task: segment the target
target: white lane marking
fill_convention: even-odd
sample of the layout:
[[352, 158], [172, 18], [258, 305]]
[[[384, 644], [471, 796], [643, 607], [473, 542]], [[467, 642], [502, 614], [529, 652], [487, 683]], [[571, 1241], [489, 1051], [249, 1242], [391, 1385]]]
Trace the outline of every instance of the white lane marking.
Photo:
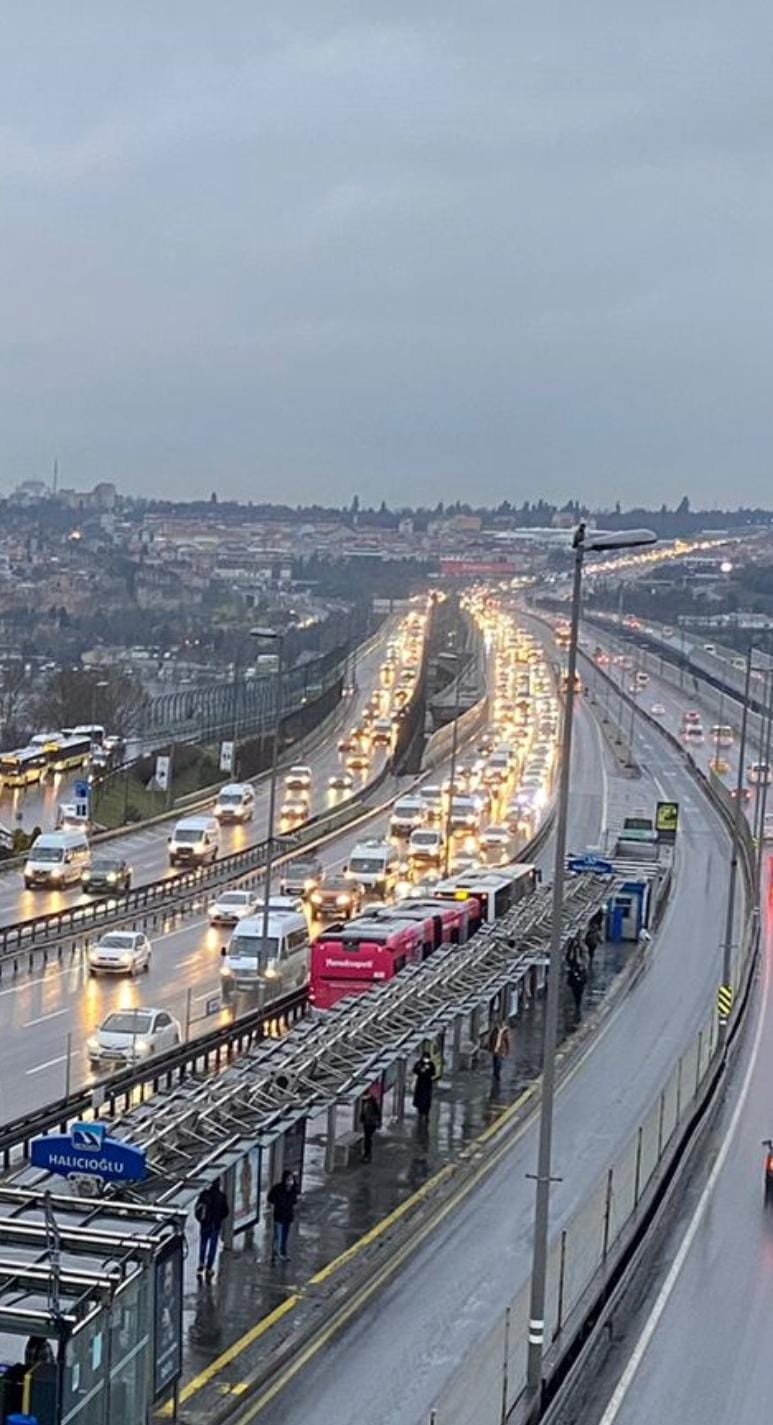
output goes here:
[[44, 1022], [68, 1013], [69, 1009], [66, 1007], [31, 1019], [23, 1024], [22, 1027], [30, 1027]]
[[765, 955], [763, 994], [751, 1056], [736, 1105], [726, 1134], [713, 1167], [678, 1250], [619, 1382], [600, 1421], [600, 1425], [613, 1425], [649, 1346], [659, 1325], [694, 1242], [737, 1131], [750, 1089], [766, 1022], [770, 983], [769, 957]]
[[65, 1061], [67, 1057], [66, 1055], [61, 1055], [29, 1069], [25, 1071], [28, 1076], [33, 1075]]

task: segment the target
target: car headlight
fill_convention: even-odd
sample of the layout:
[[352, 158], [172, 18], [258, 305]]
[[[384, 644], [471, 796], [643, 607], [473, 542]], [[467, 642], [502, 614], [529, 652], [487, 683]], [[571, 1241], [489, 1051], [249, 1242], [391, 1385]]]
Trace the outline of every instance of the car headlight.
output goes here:
[[99, 1052], [101, 1047], [99, 1040], [96, 1036], [92, 1036], [87, 1041], [87, 1051], [91, 1054], [95, 1054]]
[[348, 893], [339, 894], [336, 898], [336, 904], [339, 906], [345, 906], [350, 904], [351, 897]]
[[49, 873], [52, 878], [57, 878], [61, 877], [62, 873], [61, 868], [57, 867], [51, 867]]
[[228, 979], [233, 978], [233, 971], [230, 966], [225, 964], [221, 964], [221, 968], [220, 972], [222, 978]]
[[307, 878], [304, 882], [304, 890], [309, 891], [313, 890], [316, 885], [316, 881], [312, 878]]
[[269, 962], [264, 971], [264, 978], [267, 979], [272, 980], [277, 978], [279, 973], [277, 966], [275, 962]]
[[118, 877], [116, 872], [109, 872], [106, 879], [109, 883], [113, 883], [117, 882]]
[[311, 897], [312, 904], [317, 905], [321, 904], [323, 899], [322, 895], [318, 892], [314, 892]]
[[88, 869], [82, 873], [82, 881], [86, 882], [91, 879], [91, 873]]
[[149, 1055], [153, 1052], [153, 1044], [151, 1040], [139, 1037], [132, 1041], [130, 1048], [130, 1052], [134, 1052], [139, 1057], [145, 1057]]

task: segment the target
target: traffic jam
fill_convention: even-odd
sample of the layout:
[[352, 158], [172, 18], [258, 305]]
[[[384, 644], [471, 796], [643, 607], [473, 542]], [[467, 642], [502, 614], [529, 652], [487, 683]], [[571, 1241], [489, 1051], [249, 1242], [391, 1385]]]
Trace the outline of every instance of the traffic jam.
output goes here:
[[[490, 716], [485, 728], [438, 781], [423, 779], [393, 803], [386, 834], [367, 836], [353, 845], [343, 865], [325, 866], [313, 855], [291, 861], [282, 873], [279, 896], [272, 899], [265, 928], [263, 914], [236, 929], [223, 957], [224, 997], [260, 992], [264, 1004], [306, 983], [314, 1009], [328, 1010], [345, 996], [389, 980], [407, 965], [424, 959], [441, 944], [464, 943], [482, 925], [505, 913], [538, 883], [535, 867], [514, 862], [518, 848], [533, 835], [550, 800], [556, 763], [558, 704], [547, 665], [537, 641], [485, 594], [470, 596], [465, 604], [484, 635], [493, 677]], [[386, 725], [389, 695], [409, 689], [419, 650], [410, 629], [402, 645], [389, 647], [364, 721], [338, 744], [342, 768], [351, 771], [352, 757], [366, 756]], [[300, 791], [300, 773], [291, 791]]]
[[[518, 851], [537, 830], [551, 798], [556, 768], [559, 704], [553, 676], [539, 643], [486, 593], [473, 592], [463, 602], [483, 635], [488, 663], [488, 712], [475, 735], [461, 738], [456, 758], [419, 777], [359, 832], [351, 829], [276, 865], [267, 900], [263, 884], [246, 885], [244, 875], [212, 891], [201, 908], [203, 921], [108, 927], [84, 948], [81, 973], [99, 994], [87, 993], [76, 1020], [101, 1007], [77, 1035], [89, 1077], [143, 1062], [194, 1035], [206, 1012], [228, 1019], [304, 991], [316, 1011], [329, 1010], [347, 994], [364, 992], [431, 954], [441, 944], [464, 944], [480, 926], [503, 915], [538, 883], [535, 867], [517, 863]], [[277, 790], [277, 829], [286, 834], [304, 825], [316, 808], [335, 805], [367, 786], [393, 748], [424, 659], [425, 601], [405, 616], [384, 649], [374, 686], [357, 699], [357, 714], [333, 750], [328, 742], [321, 772], [311, 760], [288, 765]], [[78, 884], [90, 898], [108, 897], [129, 884], [132, 868], [116, 854], [91, 853], [83, 832], [59, 832], [56, 846], [34, 848], [23, 872], [33, 885]], [[248, 783], [223, 785], [208, 811], [193, 813], [172, 825], [166, 854], [174, 868], [203, 867], [219, 859], [223, 828], [248, 824], [255, 815], [255, 788]], [[39, 1071], [56, 1076], [57, 1056], [42, 1062]], [[63, 1014], [52, 1000], [47, 1014]]]

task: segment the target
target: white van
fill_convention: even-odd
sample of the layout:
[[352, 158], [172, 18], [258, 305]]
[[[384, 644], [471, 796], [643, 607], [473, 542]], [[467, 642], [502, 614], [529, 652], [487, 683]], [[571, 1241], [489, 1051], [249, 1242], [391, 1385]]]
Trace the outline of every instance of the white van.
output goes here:
[[84, 831], [62, 830], [39, 835], [29, 850], [23, 873], [27, 889], [39, 888], [52, 889], [80, 881], [82, 872], [90, 866], [90, 852], [88, 839]]
[[245, 822], [253, 818], [255, 806], [255, 792], [253, 786], [249, 783], [231, 783], [222, 787], [218, 795], [213, 811], [215, 817], [219, 823]]
[[419, 797], [406, 797], [398, 800], [393, 808], [390, 820], [390, 836], [397, 838], [406, 838], [419, 826], [423, 823], [425, 810], [424, 804]]
[[308, 925], [304, 915], [296, 911], [280, 911], [269, 909], [266, 939], [263, 934], [264, 913], [242, 920], [236, 928], [227, 947], [222, 950], [221, 978], [224, 998], [238, 991], [264, 992], [266, 1003], [306, 984], [309, 976], [310, 942]]
[[214, 816], [199, 815], [186, 818], [178, 822], [169, 841], [169, 861], [171, 866], [199, 866], [215, 860], [218, 852], [220, 836], [218, 822]]
[[355, 845], [350, 855], [348, 866], [344, 868], [345, 874], [365, 888], [384, 896], [393, 890], [399, 877], [400, 863], [395, 847], [389, 842], [378, 839], [368, 839]]

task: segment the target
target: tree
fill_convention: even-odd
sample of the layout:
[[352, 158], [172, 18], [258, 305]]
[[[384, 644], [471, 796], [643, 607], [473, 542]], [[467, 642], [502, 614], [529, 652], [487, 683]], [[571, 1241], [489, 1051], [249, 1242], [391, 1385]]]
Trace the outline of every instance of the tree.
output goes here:
[[127, 734], [138, 725], [147, 702], [147, 695], [136, 678], [123, 671], [95, 669], [65, 668], [53, 674], [35, 704], [35, 714], [38, 725], [52, 729], [90, 723], [93, 716], [112, 733]]
[[23, 660], [16, 659], [3, 666], [0, 684], [0, 734], [4, 746], [10, 747], [18, 740], [22, 730], [28, 730], [30, 720], [29, 707], [30, 683], [27, 668]]

